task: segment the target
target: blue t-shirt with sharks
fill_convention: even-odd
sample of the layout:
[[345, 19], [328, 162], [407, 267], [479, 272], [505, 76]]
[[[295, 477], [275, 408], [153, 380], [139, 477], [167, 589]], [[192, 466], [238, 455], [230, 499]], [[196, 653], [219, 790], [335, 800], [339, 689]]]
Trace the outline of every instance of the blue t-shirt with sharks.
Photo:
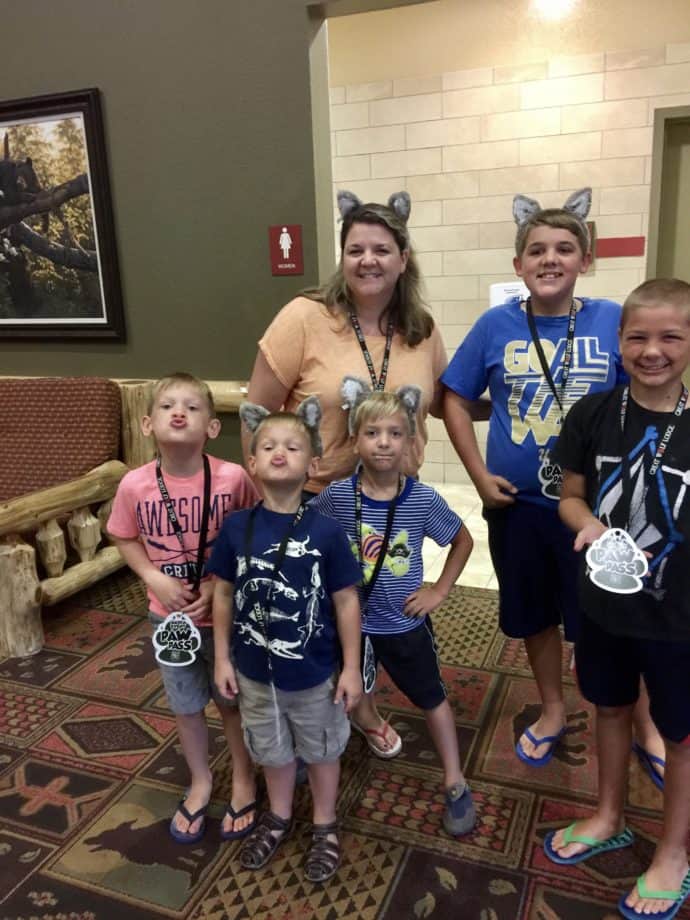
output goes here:
[[[245, 554], [250, 511], [243, 510], [229, 516], [222, 525], [206, 570], [234, 585], [233, 622], [231, 644], [234, 665], [247, 678], [266, 684], [272, 680], [277, 688], [288, 691], [304, 690], [321, 684], [331, 676], [339, 663], [339, 642], [331, 595], [360, 581], [359, 567], [351, 554], [345, 533], [338, 523], [308, 507], [302, 518], [291, 531], [295, 515], [275, 512], [260, 505], [256, 511], [249, 560]], [[273, 573], [279, 548], [288, 530], [290, 535], [280, 571]]]

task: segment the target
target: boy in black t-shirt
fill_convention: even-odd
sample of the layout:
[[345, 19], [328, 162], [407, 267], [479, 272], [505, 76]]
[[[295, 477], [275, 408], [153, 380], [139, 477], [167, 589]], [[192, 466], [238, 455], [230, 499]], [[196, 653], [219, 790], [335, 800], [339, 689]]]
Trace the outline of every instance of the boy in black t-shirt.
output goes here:
[[599, 806], [593, 815], [545, 837], [545, 852], [555, 862], [569, 865], [632, 843], [632, 832], [624, 826], [624, 807], [631, 740], [632, 712], [643, 676], [649, 692], [652, 716], [665, 741], [666, 755], [663, 832], [652, 861], [631, 892], [622, 896], [617, 907], [624, 918], [651, 917], [667, 919], [676, 915], [690, 891], [686, 838], [690, 821], [690, 521], [690, 413], [682, 376], [690, 360], [690, 286], [681, 280], [645, 281], [624, 303], [620, 334], [621, 354], [631, 385], [583, 398], [568, 412], [555, 454], [564, 471], [559, 513], [576, 535], [574, 549], [587, 551], [587, 568], [581, 579], [583, 622], [576, 646], [577, 671], [582, 694], [597, 707], [597, 745], [599, 753]]

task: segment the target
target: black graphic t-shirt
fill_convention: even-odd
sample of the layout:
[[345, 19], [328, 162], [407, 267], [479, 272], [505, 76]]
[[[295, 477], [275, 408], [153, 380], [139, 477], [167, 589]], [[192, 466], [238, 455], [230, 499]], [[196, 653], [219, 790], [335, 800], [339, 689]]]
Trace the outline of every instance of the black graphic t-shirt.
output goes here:
[[595, 585], [585, 575], [584, 551], [582, 560], [581, 603], [586, 615], [612, 633], [641, 638], [690, 641], [690, 411], [685, 411], [680, 418], [655, 476], [650, 476], [649, 471], [659, 443], [673, 417], [673, 413], [654, 412], [643, 408], [629, 397], [624, 437], [621, 428], [621, 402], [623, 386], [611, 391], [584, 397], [569, 411], [556, 447], [556, 458], [562, 468], [586, 476], [587, 502], [595, 514], [606, 526], [625, 529], [648, 558], [649, 573], [643, 580], [643, 590], [633, 594], [614, 594]]

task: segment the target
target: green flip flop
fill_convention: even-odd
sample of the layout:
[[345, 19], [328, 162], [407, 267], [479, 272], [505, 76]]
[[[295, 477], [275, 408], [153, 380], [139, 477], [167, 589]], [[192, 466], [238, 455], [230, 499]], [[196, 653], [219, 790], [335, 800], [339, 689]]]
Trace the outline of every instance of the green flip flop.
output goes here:
[[625, 903], [628, 894], [624, 894], [619, 901], [618, 910], [626, 920], [639, 920], [639, 918], [650, 917], [656, 920], [670, 920], [675, 917], [690, 894], [690, 871], [688, 871], [679, 889], [667, 890], [652, 890], [647, 887], [645, 875], [639, 876], [636, 882], [637, 892], [641, 898], [657, 900], [668, 900], [673, 902], [667, 910], [651, 914], [641, 914]]
[[544, 851], [547, 857], [553, 862], [560, 865], [572, 865], [582, 862], [602, 853], [629, 846], [633, 841], [633, 833], [627, 826], [621, 833], [602, 840], [589, 836], [574, 833], [575, 822], [564, 831], [564, 845], [575, 843], [585, 844], [589, 849], [569, 857], [561, 856], [553, 847], [553, 841], [556, 831], [549, 832], [544, 841]]

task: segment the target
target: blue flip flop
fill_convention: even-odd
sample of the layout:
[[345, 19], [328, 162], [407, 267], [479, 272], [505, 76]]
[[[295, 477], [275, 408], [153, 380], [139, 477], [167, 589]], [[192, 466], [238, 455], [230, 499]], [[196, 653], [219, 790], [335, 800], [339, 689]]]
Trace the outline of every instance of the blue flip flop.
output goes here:
[[256, 827], [258, 819], [258, 804], [256, 799], [238, 810], [234, 809], [231, 804], [226, 805], [225, 816], [231, 817], [233, 821], [244, 816], [254, 810], [255, 812], [254, 819], [243, 828], [239, 830], [227, 831], [223, 830], [221, 821], [220, 838], [226, 841], [240, 839], [248, 835]]
[[194, 834], [178, 830], [174, 824], [174, 815], [169, 826], [169, 831], [171, 835], [178, 843], [185, 844], [193, 844], [201, 840], [205, 833], [206, 829], [206, 824], [205, 815], [208, 808], [208, 803], [193, 813], [190, 813], [185, 804], [185, 799], [182, 799], [178, 805], [177, 809], [185, 818], [191, 826], [198, 818], [203, 817], [200, 829]]
[[627, 826], [621, 833], [599, 841], [591, 836], [575, 834], [573, 831], [576, 821], [565, 829], [563, 840], [564, 845], [572, 843], [581, 843], [587, 845], [588, 849], [569, 857], [561, 856], [553, 847], [553, 841], [556, 831], [551, 831], [546, 835], [543, 846], [545, 854], [552, 862], [561, 865], [574, 865], [587, 860], [595, 856], [605, 852], [626, 847], [633, 843], [633, 833]]
[[556, 735], [550, 736], [546, 736], [540, 739], [535, 737], [528, 727], [523, 733], [536, 747], [546, 744], [551, 745], [544, 755], [538, 758], [534, 758], [527, 755], [522, 748], [519, 739], [514, 750], [521, 761], [535, 767], [542, 767], [547, 765], [552, 758], [557, 744], [560, 739], [566, 731], [565, 725]]
[[645, 917], [650, 917], [656, 920], [670, 920], [675, 917], [690, 894], [690, 871], [688, 871], [679, 889], [662, 891], [654, 891], [647, 888], [644, 874], [638, 877], [636, 885], [639, 897], [662, 900], [670, 900], [674, 902], [666, 911], [650, 914], [641, 914], [625, 903], [627, 893], [622, 896], [618, 903], [618, 910], [626, 920], [638, 920]]
[[664, 777], [659, 774], [655, 765], [665, 768], [665, 761], [661, 758], [650, 753], [638, 743], [634, 741], [633, 746], [633, 750], [640, 762], [643, 768], [657, 788], [663, 792], [664, 790]]

